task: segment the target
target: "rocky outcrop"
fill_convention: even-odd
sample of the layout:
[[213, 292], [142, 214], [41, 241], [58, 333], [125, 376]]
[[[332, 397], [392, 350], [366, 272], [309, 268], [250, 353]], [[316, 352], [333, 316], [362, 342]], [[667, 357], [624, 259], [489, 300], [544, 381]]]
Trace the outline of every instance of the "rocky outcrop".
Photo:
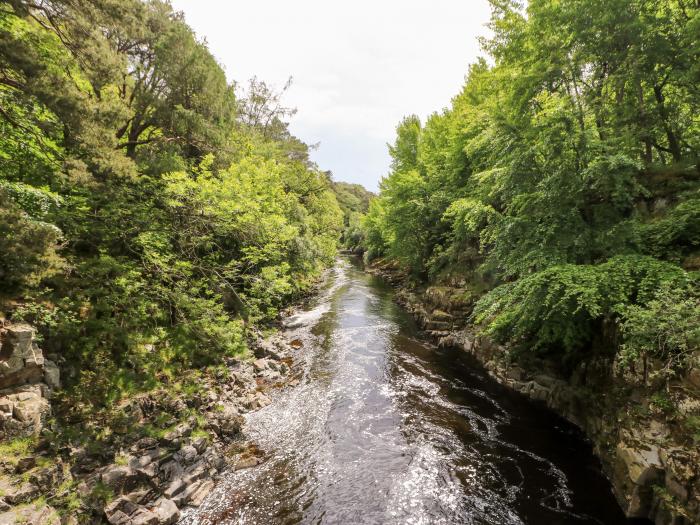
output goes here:
[[46, 419], [51, 412], [49, 400], [53, 391], [60, 387], [60, 374], [57, 365], [44, 357], [43, 353], [35, 341], [35, 331], [31, 326], [23, 324], [15, 324], [0, 328], [0, 439], [26, 436], [39, 433]]
[[[251, 463], [250, 447], [241, 445], [244, 413], [267, 406], [271, 401], [263, 390], [284, 383], [288, 374], [291, 346], [279, 338], [272, 340], [259, 340], [254, 345], [258, 358], [253, 361], [229, 360], [226, 374], [207, 381], [199, 395], [184, 401], [197, 406], [205, 419], [204, 434], [201, 429], [195, 432], [196, 421], [188, 421], [178, 424], [160, 438], [144, 438], [134, 444], [127, 450], [118, 451], [115, 455], [118, 461], [95, 470], [84, 479], [84, 491], [89, 493], [97, 486], [107, 487], [116, 498], [103, 508], [106, 519], [111, 525], [167, 525], [177, 522], [183, 507], [199, 507], [214, 487], [221, 473], [227, 466], [236, 469], [257, 465], [262, 459], [257, 454]], [[176, 404], [171, 399], [169, 410], [177, 410]], [[153, 410], [154, 399], [146, 403], [141, 400]]]
[[[201, 383], [194, 394], [177, 393], [165, 388], [130, 398], [117, 407], [121, 423], [111, 423], [112, 439], [93, 446], [65, 447], [58, 451], [39, 446], [35, 452], [25, 456], [0, 458], [0, 524], [57, 525], [62, 522], [57, 511], [42, 502], [47, 498], [67, 517], [61, 501], [73, 500], [69, 515], [87, 522], [107, 522], [114, 525], [168, 525], [178, 521], [182, 508], [199, 506], [211, 491], [225, 468], [239, 469], [254, 466], [264, 460], [263, 453], [244, 442], [244, 414], [268, 405], [272, 401], [265, 391], [285, 384], [290, 377], [294, 344], [278, 336], [267, 340], [253, 333], [250, 345], [255, 354], [254, 359], [228, 359], [215, 372], [201, 375]], [[6, 438], [37, 433], [50, 410], [49, 400], [54, 389], [59, 386], [57, 368], [43, 356], [35, 341], [32, 327], [13, 324], [2, 331], [2, 370], [0, 374], [5, 386], [0, 401]], [[133, 429], [151, 428], [147, 437], [130, 437], [144, 434]]]
[[[688, 525], [700, 523], [700, 449], [696, 441], [700, 435], [690, 436], [678, 430], [675, 417], [694, 418], [700, 422], [700, 360], [674, 385], [674, 414], [649, 409], [659, 391], [645, 386], [642, 379], [629, 371], [623, 374], [611, 359], [597, 358], [582, 364], [568, 377], [561, 376], [553, 364], [541, 360], [525, 365], [514, 360], [508, 348], [495, 344], [487, 338], [478, 336], [467, 323], [468, 295], [458, 287], [430, 287], [424, 290], [408, 288], [400, 279], [397, 300], [414, 315], [427, 334], [435, 338], [439, 346], [460, 348], [475, 358], [495, 380], [548, 407], [583, 429], [592, 442], [612, 485], [619, 503], [629, 518], [649, 519], [657, 525]], [[397, 282], [397, 276], [389, 265], [369, 270]]]

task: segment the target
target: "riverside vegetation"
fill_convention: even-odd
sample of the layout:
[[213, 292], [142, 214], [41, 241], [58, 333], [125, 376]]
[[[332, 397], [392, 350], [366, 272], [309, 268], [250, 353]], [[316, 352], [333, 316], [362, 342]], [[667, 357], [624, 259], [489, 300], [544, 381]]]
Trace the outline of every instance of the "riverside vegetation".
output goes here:
[[[517, 2], [493, 0], [492, 37], [482, 42], [489, 57], [471, 66], [463, 89], [448, 108], [424, 122], [410, 116], [398, 125], [391, 172], [376, 199], [358, 186], [335, 182], [309, 160], [308, 147], [290, 134], [280, 94], [255, 78], [243, 89], [234, 89], [206, 46], [164, 0], [10, 0], [0, 5], [0, 323], [0, 518], [20, 522], [174, 523], [183, 505], [200, 503], [220, 470], [255, 465], [259, 451], [237, 445], [242, 413], [270, 402], [262, 390], [285, 381], [294, 342], [262, 340], [283, 308], [308, 292], [335, 255], [339, 241], [376, 264], [399, 271], [409, 287], [404, 296], [442, 342], [472, 348], [495, 375], [575, 419], [591, 436], [628, 514], [668, 523], [695, 523], [700, 512], [700, 400], [700, 294], [697, 287], [700, 264], [700, 5], [694, 0], [582, 0]], [[533, 370], [550, 374], [534, 382]]]
[[[173, 522], [179, 506], [194, 498], [193, 484], [221, 468], [221, 454], [206, 443], [225, 441], [240, 428], [238, 413], [266, 403], [259, 385], [275, 382], [286, 369], [280, 351], [261, 351], [260, 335], [283, 307], [309, 291], [325, 267], [333, 262], [344, 219], [329, 177], [309, 160], [308, 147], [289, 133], [286, 121], [294, 111], [281, 105], [280, 94], [254, 78], [246, 88], [235, 89], [207, 48], [166, 1], [112, 0], [14, 0], [0, 4], [0, 324], [2, 367], [0, 371], [0, 459], [4, 472], [0, 481], [0, 521], [99, 520], [107, 514], [112, 523]], [[276, 358], [278, 364], [248, 362], [253, 351]], [[186, 444], [188, 453], [172, 463], [172, 455]], [[117, 497], [132, 490], [138, 495], [127, 501]]]
[[[700, 518], [700, 482], [697, 451], [700, 444], [700, 164], [700, 3], [684, 0], [646, 1], [532, 0], [526, 3], [493, 0], [492, 36], [482, 42], [489, 57], [470, 66], [465, 85], [448, 108], [430, 116], [424, 124], [413, 115], [398, 124], [395, 142], [390, 147], [392, 167], [362, 224], [365, 257], [379, 267], [398, 269], [413, 288], [407, 299], [444, 342], [461, 342], [481, 357], [501, 379], [533, 393], [532, 375], [546, 370], [579, 389], [577, 401], [588, 409], [588, 415], [550, 399], [548, 403], [579, 422], [592, 435], [610, 473], [621, 463], [637, 469], [614, 480], [623, 505], [632, 516], [656, 519], [658, 523], [697, 523]], [[472, 348], [479, 340], [505, 344], [487, 352]], [[449, 330], [461, 320], [472, 335], [449, 335]], [[638, 458], [629, 452], [635, 439], [643, 445]], [[644, 435], [648, 425], [658, 430]]]

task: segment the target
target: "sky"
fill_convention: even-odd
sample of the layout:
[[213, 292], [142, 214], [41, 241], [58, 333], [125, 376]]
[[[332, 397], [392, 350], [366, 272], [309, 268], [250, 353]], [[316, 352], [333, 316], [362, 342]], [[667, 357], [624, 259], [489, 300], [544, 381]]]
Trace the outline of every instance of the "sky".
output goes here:
[[185, 13], [186, 20], [199, 36], [206, 39], [211, 51], [224, 68], [230, 81], [244, 84], [254, 76], [280, 89], [291, 75], [293, 83], [283, 99], [284, 105], [297, 108], [298, 112], [291, 120], [290, 131], [308, 144], [321, 143], [311, 156], [321, 169], [332, 171], [335, 180], [359, 183], [376, 192], [380, 178], [388, 173], [390, 160], [386, 144], [393, 142], [396, 124], [406, 115], [417, 114], [424, 121], [427, 116], [448, 106], [463, 84], [468, 65], [482, 54], [477, 37], [488, 34], [486, 26], [490, 12], [487, 0], [293, 0], [171, 0], [174, 8]]

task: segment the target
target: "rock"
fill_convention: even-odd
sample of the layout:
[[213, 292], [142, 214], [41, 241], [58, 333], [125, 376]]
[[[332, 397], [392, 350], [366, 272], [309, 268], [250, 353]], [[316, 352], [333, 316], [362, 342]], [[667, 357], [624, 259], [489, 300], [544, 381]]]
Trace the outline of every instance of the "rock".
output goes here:
[[38, 432], [42, 420], [49, 414], [50, 410], [48, 402], [39, 395], [35, 396], [31, 396], [22, 400], [14, 406], [13, 413], [13, 417], [19, 421], [28, 425]]
[[215, 483], [211, 480], [202, 480], [192, 494], [188, 503], [188, 505], [195, 507], [200, 507], [204, 500], [215, 486]]
[[208, 439], [205, 437], [199, 437], [192, 442], [192, 446], [196, 449], [199, 454], [203, 453], [207, 448], [209, 444]]
[[0, 514], [0, 525], [57, 525], [61, 525], [61, 521], [60, 517], [54, 508], [44, 504], [45, 505], [31, 505], [19, 508], [15, 508]]
[[442, 310], [436, 309], [430, 314], [431, 319], [435, 321], [452, 322], [454, 318], [452, 315]]
[[254, 370], [257, 372], [261, 372], [269, 368], [269, 363], [267, 359], [266, 359], [260, 358], [262, 359], [256, 359], [253, 363]]
[[38, 487], [31, 483], [24, 483], [18, 487], [14, 487], [12, 492], [5, 494], [5, 500], [12, 505], [17, 505], [31, 501], [39, 497], [40, 491]]
[[693, 368], [686, 374], [686, 381], [688, 385], [697, 390], [700, 390], [700, 368]]
[[50, 413], [50, 406], [47, 400], [52, 389], [43, 382], [47, 367], [52, 380], [59, 369], [53, 363], [45, 360], [41, 350], [34, 341], [35, 331], [30, 325], [18, 324], [0, 328], [0, 434], [6, 438], [23, 437], [39, 433], [43, 427], [44, 422]]
[[158, 441], [154, 438], [150, 437], [145, 437], [136, 442], [136, 448], [144, 450], [156, 447], [158, 445]]
[[253, 456], [243, 457], [239, 458], [236, 462], [234, 466], [234, 470], [240, 470], [254, 467], [261, 463], [263, 459]]
[[14, 402], [8, 397], [0, 397], [0, 413], [5, 413], [11, 416], [13, 412], [14, 406]]
[[130, 492], [132, 490], [138, 485], [139, 479], [138, 473], [133, 470], [127, 465], [110, 465], [104, 469], [100, 475], [101, 482], [108, 487], [118, 493], [124, 491]]
[[198, 454], [197, 450], [194, 446], [190, 445], [185, 445], [174, 455], [174, 459], [186, 465], [190, 464], [194, 461]]
[[25, 324], [16, 324], [0, 330], [0, 389], [6, 389], [11, 387], [28, 383], [38, 383], [42, 378], [43, 353], [33, 343], [35, 330], [30, 326]]
[[20, 458], [17, 462], [15, 469], [15, 473], [20, 474], [25, 472], [35, 467], [36, 465], [36, 459], [33, 455], [28, 457]]
[[172, 481], [177, 479], [181, 476], [184, 471], [184, 469], [181, 464], [173, 460], [169, 460], [160, 467], [159, 476], [163, 481]]
[[192, 426], [188, 423], [185, 422], [178, 425], [172, 430], [167, 433], [161, 440], [163, 443], [172, 445], [176, 444], [183, 438], [190, 435], [192, 431]]
[[284, 356], [280, 350], [275, 344], [267, 340], [260, 339], [255, 342], [254, 347], [254, 355], [259, 358], [267, 357], [280, 361]]
[[179, 519], [180, 513], [175, 504], [170, 499], [160, 498], [151, 508], [132, 502], [133, 497], [127, 496], [123, 496], [110, 503], [104, 510], [105, 514], [110, 524], [115, 525], [172, 525]]
[[216, 415], [217, 426], [217, 433], [222, 437], [227, 438], [233, 437], [239, 434], [242, 428], [244, 421], [235, 408], [227, 406], [224, 411]]
[[180, 511], [174, 502], [170, 499], [162, 498], [156, 502], [154, 512], [157, 517], [159, 525], [171, 525], [177, 522], [180, 517]]
[[263, 408], [267, 406], [272, 402], [270, 398], [262, 392], [259, 392], [254, 395], [255, 403], [258, 408]]
[[44, 381], [51, 389], [55, 390], [60, 388], [60, 371], [58, 367], [54, 362], [49, 360], [45, 360], [44, 365]]
[[64, 473], [63, 466], [59, 459], [59, 462], [53, 465], [43, 468], [37, 469], [31, 473], [29, 480], [34, 484], [39, 487], [42, 493], [46, 493], [52, 490], [63, 482], [66, 477]]
[[631, 482], [637, 485], [646, 485], [658, 479], [663, 469], [659, 456], [659, 449], [655, 446], [650, 446], [649, 449], [633, 448], [621, 442], [617, 447], [617, 457], [624, 467]]

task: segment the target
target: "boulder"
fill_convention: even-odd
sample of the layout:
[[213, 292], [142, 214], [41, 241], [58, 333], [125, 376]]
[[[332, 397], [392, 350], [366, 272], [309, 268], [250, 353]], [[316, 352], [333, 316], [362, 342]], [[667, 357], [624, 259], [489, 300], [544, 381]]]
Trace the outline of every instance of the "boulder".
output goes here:
[[35, 330], [30, 326], [23, 323], [0, 328], [0, 434], [7, 438], [22, 437], [39, 433], [50, 411], [48, 400], [53, 389], [59, 387], [59, 368], [52, 362], [44, 359], [43, 353], [34, 341]]
[[108, 487], [118, 493], [124, 490], [129, 491], [134, 488], [138, 483], [138, 474], [127, 465], [110, 465], [104, 469], [100, 475], [101, 482]]
[[244, 421], [235, 408], [231, 406], [226, 406], [222, 412], [215, 413], [215, 423], [213, 426], [219, 436], [223, 438], [232, 438], [239, 434], [242, 428]]
[[194, 489], [192, 493], [188, 505], [195, 507], [200, 507], [204, 500], [215, 486], [214, 482], [211, 480], [201, 480], [195, 490]]
[[32, 483], [27, 482], [17, 486], [13, 487], [9, 492], [5, 494], [5, 500], [12, 505], [17, 505], [31, 501], [40, 496], [40, 489]]
[[157, 517], [159, 525], [171, 525], [177, 522], [180, 517], [180, 512], [174, 501], [164, 498], [162, 498], [156, 502], [153, 511]]
[[11, 509], [5, 512], [0, 513], [0, 525], [10, 525], [14, 524], [19, 525], [61, 525], [61, 519], [55, 509], [47, 505], [32, 505]]
[[166, 498], [161, 498], [151, 505], [145, 506], [134, 502], [133, 499], [139, 499], [131, 495], [120, 497], [105, 507], [104, 512], [110, 524], [115, 525], [172, 525], [180, 518], [180, 512], [174, 502]]
[[261, 358], [260, 359], [256, 359], [253, 363], [254, 370], [257, 372], [261, 372], [269, 368], [269, 363], [267, 359]]
[[637, 485], [646, 485], [658, 479], [664, 469], [660, 460], [658, 447], [653, 445], [646, 448], [636, 448], [621, 442], [618, 444], [616, 452], [618, 460], [626, 471], [630, 481]]

